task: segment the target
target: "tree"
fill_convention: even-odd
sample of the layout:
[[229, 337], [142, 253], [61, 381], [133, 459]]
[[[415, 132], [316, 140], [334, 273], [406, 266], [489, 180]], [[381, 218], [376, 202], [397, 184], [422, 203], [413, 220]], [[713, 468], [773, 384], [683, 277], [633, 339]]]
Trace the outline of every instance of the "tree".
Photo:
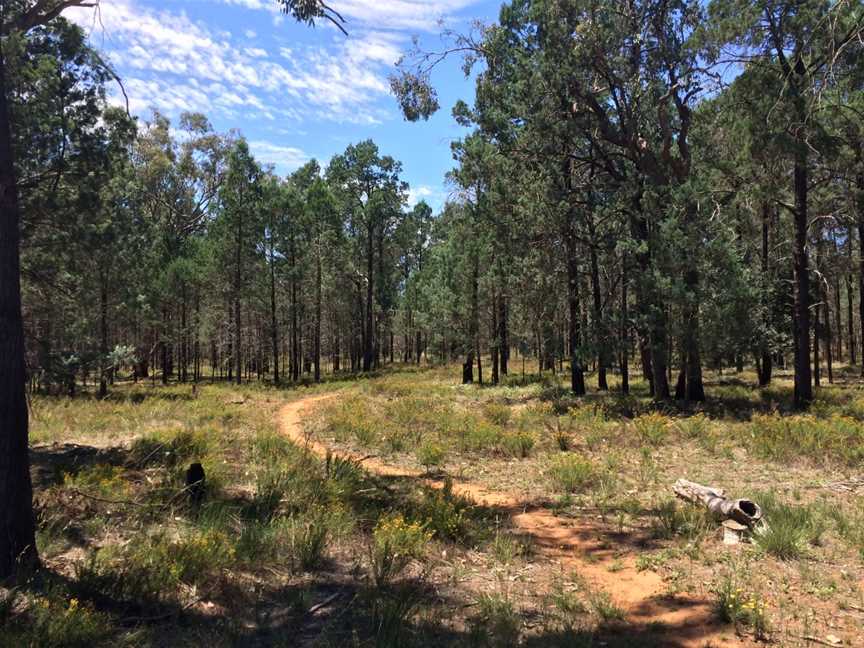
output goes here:
[[4, 3], [0, 18], [0, 579], [35, 569], [39, 562], [35, 542], [35, 531], [32, 508], [32, 488], [29, 471], [28, 444], [28, 416], [25, 389], [26, 378], [24, 333], [21, 306], [20, 269], [20, 210], [7, 83], [6, 56], [9, 45], [24, 38], [33, 28], [47, 24], [70, 6], [94, 6], [94, 2], [86, 0], [16, 0]]

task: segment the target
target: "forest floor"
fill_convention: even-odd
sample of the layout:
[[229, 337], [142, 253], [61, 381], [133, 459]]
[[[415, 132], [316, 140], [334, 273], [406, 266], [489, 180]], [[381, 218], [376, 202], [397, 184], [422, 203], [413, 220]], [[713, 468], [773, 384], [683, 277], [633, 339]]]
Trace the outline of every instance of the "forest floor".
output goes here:
[[[512, 375], [497, 387], [459, 386], [457, 368], [400, 368], [370, 378], [281, 391], [263, 384], [183, 386], [117, 385], [108, 400], [34, 397], [32, 430], [33, 475], [40, 515], [38, 541], [47, 571], [15, 590], [0, 590], [0, 646], [168, 646], [207, 643], [213, 646], [749, 646], [764, 642], [782, 646], [864, 645], [864, 474], [864, 396], [851, 369], [821, 391], [811, 415], [790, 415], [788, 375], [761, 391], [750, 373], [711, 377], [704, 406], [656, 408], [638, 382], [627, 398], [613, 391], [575, 400], [557, 378]], [[750, 544], [723, 545], [719, 524], [697, 508], [675, 500], [669, 487], [679, 477], [727, 489], [731, 496], [751, 497], [765, 508], [770, 530]], [[189, 462], [201, 461], [207, 471], [208, 497], [200, 509], [189, 503], [182, 485]]]

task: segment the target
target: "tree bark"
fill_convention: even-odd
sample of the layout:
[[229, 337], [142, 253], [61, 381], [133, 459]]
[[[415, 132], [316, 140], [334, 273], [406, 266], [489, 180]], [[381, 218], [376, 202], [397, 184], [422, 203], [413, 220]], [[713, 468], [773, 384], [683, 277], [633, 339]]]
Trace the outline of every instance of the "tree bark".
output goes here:
[[108, 284], [107, 273], [105, 269], [99, 270], [100, 286], [100, 377], [98, 397], [103, 398], [107, 397], [107, 371], [108, 349], [108, 307], [107, 303], [108, 299]]
[[20, 211], [14, 162], [9, 108], [7, 102], [4, 54], [0, 42], [0, 580], [15, 575], [25, 575], [37, 567], [39, 562], [36, 546], [28, 447], [28, 412], [25, 389], [26, 378], [25, 351], [20, 282]]
[[[770, 240], [771, 210], [770, 206], [767, 202], [762, 204], [762, 241], [761, 262], [763, 278], [766, 283], [770, 281], [770, 260], [769, 256]], [[762, 348], [758, 364], [758, 378], [759, 386], [763, 387], [769, 385], [772, 379], [773, 367], [773, 361], [770, 349]], [[765, 314], [770, 320], [770, 311], [766, 303]]]
[[794, 295], [795, 335], [796, 344], [794, 370], [794, 406], [800, 410], [807, 410], [813, 399], [812, 381], [810, 362], [810, 291], [809, 268], [807, 254], [808, 212], [808, 183], [807, 154], [802, 143], [796, 154], [794, 170], [795, 212], [794, 216], [795, 234], [793, 253], [793, 262], [795, 293]]
[[[591, 281], [593, 296], [593, 309], [594, 327], [596, 334], [595, 342], [598, 348], [597, 357], [598, 389], [602, 391], [608, 391], [607, 372], [607, 357], [605, 327], [603, 320], [601, 286], [600, 282], [598, 256], [594, 243], [594, 227], [592, 222], [590, 231], [592, 242], [590, 248]], [[593, 216], [589, 216], [589, 221]]]
[[568, 333], [570, 357], [570, 365], [571, 391], [579, 397], [586, 394], [584, 375], [584, 370], [581, 364], [580, 351], [581, 344], [580, 317], [579, 271], [575, 236], [573, 234], [571, 220], [573, 215], [570, 213], [565, 233], [565, 241], [567, 261], [568, 301], [569, 326]]
[[363, 355], [363, 372], [371, 371], [375, 358], [374, 331], [374, 308], [373, 304], [374, 298], [374, 233], [372, 225], [369, 224], [367, 234], [367, 279], [366, 302], [365, 333]]

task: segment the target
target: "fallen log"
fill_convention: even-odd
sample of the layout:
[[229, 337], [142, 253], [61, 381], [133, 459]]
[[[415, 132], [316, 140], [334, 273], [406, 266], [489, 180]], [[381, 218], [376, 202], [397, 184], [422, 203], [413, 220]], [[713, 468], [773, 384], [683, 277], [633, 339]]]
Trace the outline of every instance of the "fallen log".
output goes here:
[[762, 509], [755, 503], [746, 499], [731, 499], [727, 497], [724, 490], [702, 485], [683, 479], [678, 479], [673, 486], [673, 492], [680, 498], [695, 504], [702, 505], [718, 517], [726, 519], [731, 519], [750, 528], [754, 527], [762, 518]]

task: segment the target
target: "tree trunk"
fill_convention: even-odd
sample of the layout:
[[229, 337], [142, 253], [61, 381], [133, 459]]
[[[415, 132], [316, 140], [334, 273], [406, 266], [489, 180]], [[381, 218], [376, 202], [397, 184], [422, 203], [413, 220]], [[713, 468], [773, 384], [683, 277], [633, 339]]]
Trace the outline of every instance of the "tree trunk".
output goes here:
[[107, 273], [105, 269], [101, 269], [99, 273], [100, 281], [100, 377], [98, 397], [104, 399], [107, 395], [107, 371], [108, 349], [108, 284]]
[[374, 234], [372, 226], [370, 224], [367, 234], [367, 279], [366, 302], [365, 333], [363, 356], [363, 371], [367, 372], [371, 370], [373, 365], [375, 356], [374, 337], [374, 308], [373, 304], [374, 296]]
[[271, 342], [273, 361], [273, 366], [274, 384], [278, 386], [280, 383], [280, 368], [278, 328], [275, 271], [275, 246], [274, 233], [271, 225], [270, 240], [270, 291], [271, 329]]
[[321, 328], [322, 306], [322, 267], [320, 253], [321, 253], [319, 241], [319, 248], [316, 255], [316, 282], [315, 305], [314, 340], [313, 356], [314, 368], [314, 380], [317, 384], [321, 379], [321, 369], [320, 365], [321, 353]]
[[578, 262], [575, 236], [572, 232], [570, 223], [568, 223], [565, 238], [567, 261], [568, 301], [569, 327], [568, 331], [570, 358], [571, 390], [578, 397], [585, 394], [584, 370], [581, 364], [580, 351], [581, 344], [579, 279]]
[[499, 384], [499, 366], [500, 354], [499, 349], [500, 345], [498, 317], [498, 310], [497, 305], [498, 299], [493, 297], [493, 301], [491, 311], [492, 318], [491, 325], [491, 333], [492, 343], [490, 346], [491, 361], [492, 365], [491, 370], [491, 381], [493, 385]]
[[627, 262], [626, 253], [622, 254], [621, 297], [621, 329], [620, 333], [621, 345], [621, 357], [620, 361], [621, 369], [621, 390], [623, 394], [629, 394], [630, 390], [629, 381], [629, 365], [628, 361], [629, 347], [629, 337], [628, 333], [629, 329], [628, 314], [628, 285]]
[[502, 295], [499, 300], [498, 306], [499, 310], [498, 317], [500, 350], [500, 371], [502, 375], [508, 375], [508, 364], [510, 355], [509, 340], [508, 312], [506, 296]]
[[853, 277], [851, 272], [853, 251], [853, 229], [850, 225], [848, 231], [846, 245], [850, 271], [845, 276], [847, 296], [847, 314], [848, 344], [850, 364], [855, 365], [857, 358], [857, 353], [856, 338], [854, 328], [854, 314]]
[[801, 144], [796, 154], [794, 174], [795, 210], [794, 218], [795, 226], [795, 236], [793, 252], [793, 264], [795, 292], [794, 296], [795, 332], [796, 343], [794, 369], [794, 402], [796, 409], [806, 410], [812, 401], [813, 397], [810, 361], [810, 288], [807, 252], [808, 217], [808, 163], [806, 151]]
[[242, 244], [243, 232], [242, 227], [243, 223], [242, 210], [238, 210], [238, 215], [235, 275], [235, 280], [233, 300], [234, 314], [234, 356], [235, 376], [236, 384], [240, 385], [242, 382], [241, 345], [241, 312], [240, 297], [242, 282]]
[[[762, 204], [762, 246], [761, 261], [763, 278], [766, 282], [770, 281], [770, 260], [769, 256], [770, 240], [771, 210], [770, 206], [767, 202]], [[771, 350], [767, 348], [763, 348], [757, 365], [758, 369], [758, 378], [759, 386], [763, 387], [769, 385], [772, 379], [773, 365]], [[766, 303], [766, 318], [770, 319], [770, 311]], [[769, 326], [771, 322], [766, 322]]]
[[6, 96], [5, 62], [0, 43], [0, 580], [15, 575], [25, 575], [37, 567], [39, 562], [36, 546], [28, 447], [28, 412], [25, 388], [26, 379], [24, 335], [20, 283], [20, 215], [12, 145], [10, 117]]
[[594, 236], [593, 216], [589, 215], [590, 231], [592, 241], [590, 249], [591, 280], [593, 296], [593, 312], [595, 335], [595, 343], [598, 349], [597, 356], [598, 389], [602, 391], [608, 391], [607, 373], [607, 357], [605, 327], [603, 320], [601, 286], [600, 282], [598, 256], [593, 240]]

